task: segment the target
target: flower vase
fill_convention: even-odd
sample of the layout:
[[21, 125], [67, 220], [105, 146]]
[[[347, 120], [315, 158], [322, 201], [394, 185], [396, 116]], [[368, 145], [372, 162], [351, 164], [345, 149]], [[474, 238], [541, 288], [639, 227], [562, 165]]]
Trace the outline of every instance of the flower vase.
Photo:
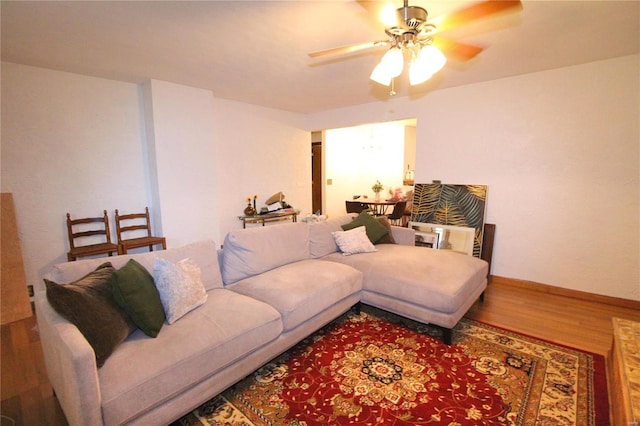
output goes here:
[[244, 210], [245, 217], [246, 216], [251, 216], [255, 215], [255, 210], [249, 202], [247, 206]]
[[375, 192], [374, 200], [375, 202], [379, 202], [380, 200], [380, 192]]

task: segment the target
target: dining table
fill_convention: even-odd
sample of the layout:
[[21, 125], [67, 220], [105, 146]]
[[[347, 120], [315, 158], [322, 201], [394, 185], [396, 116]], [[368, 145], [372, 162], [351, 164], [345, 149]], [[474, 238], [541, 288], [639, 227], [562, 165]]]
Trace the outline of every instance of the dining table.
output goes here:
[[[375, 216], [379, 216], [386, 215], [388, 210], [390, 206], [394, 206], [399, 202], [396, 200], [387, 200], [371, 201], [367, 199], [362, 201], [370, 206], [369, 207], [373, 212]], [[393, 208], [390, 209], [393, 211]]]

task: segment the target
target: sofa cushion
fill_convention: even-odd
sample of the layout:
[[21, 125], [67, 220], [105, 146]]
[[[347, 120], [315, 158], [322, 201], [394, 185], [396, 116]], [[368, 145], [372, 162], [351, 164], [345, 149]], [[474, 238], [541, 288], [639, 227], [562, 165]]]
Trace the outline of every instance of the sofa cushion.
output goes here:
[[334, 262], [311, 259], [307, 259], [282, 266], [259, 275], [244, 279], [228, 286], [229, 289], [262, 301], [272, 306], [279, 311], [282, 317], [285, 332], [291, 330], [341, 300], [355, 293], [359, 292], [362, 288], [362, 273], [348, 266]]
[[225, 238], [222, 259], [222, 273], [223, 281], [227, 285], [248, 277], [253, 276], [286, 264], [309, 258], [309, 251], [308, 238], [309, 232], [307, 224], [300, 222], [234, 230], [230, 231]]
[[[111, 257], [110, 261], [116, 269], [125, 265], [129, 259], [134, 259], [152, 274], [153, 268], [153, 262], [155, 258], [162, 258], [172, 262], [176, 262], [185, 258], [190, 258], [196, 262], [200, 268], [203, 284], [207, 291], [217, 288], [222, 288], [223, 286], [219, 265], [216, 244], [211, 240], [204, 240], [165, 250], [124, 255]], [[58, 282], [67, 282], [75, 280], [85, 275], [104, 262], [104, 258], [97, 259], [83, 259], [78, 261], [56, 264], [45, 278]]]
[[324, 221], [316, 222], [312, 222], [308, 224], [309, 228], [309, 249], [311, 258], [318, 258], [338, 251], [338, 247], [332, 234], [332, 232], [342, 230], [342, 225], [351, 222], [356, 216], [356, 214], [348, 214]]
[[172, 325], [165, 325], [156, 339], [148, 339], [141, 331], [136, 331], [118, 347], [104, 367], [98, 371], [102, 404], [104, 424], [126, 424], [135, 416], [145, 413], [208, 378], [259, 348], [278, 338], [282, 330], [282, 324], [279, 313], [267, 304], [225, 289], [216, 289], [208, 292], [208, 301]]
[[367, 253], [376, 251], [376, 248], [370, 240], [366, 233], [366, 229], [364, 226], [360, 226], [346, 231], [335, 231], [332, 233], [339, 248], [342, 254], [346, 256], [361, 253]]
[[147, 335], [151, 337], [156, 337], [160, 331], [165, 321], [165, 313], [158, 292], [154, 283], [154, 279], [148, 271], [134, 259], [130, 259], [125, 265], [114, 273], [111, 290], [116, 302], [130, 317], [133, 322]]
[[377, 246], [378, 252], [351, 256], [342, 256], [338, 253], [330, 254], [322, 259], [339, 262], [350, 265], [364, 273], [363, 289], [407, 301], [427, 309], [447, 313], [456, 312], [467, 300], [477, 287], [485, 282], [489, 265], [484, 261], [474, 257], [445, 250], [441, 250], [412, 246], [386, 244]]
[[135, 328], [124, 311], [118, 307], [111, 293], [111, 285], [112, 277], [115, 271], [111, 263], [107, 262], [102, 264], [95, 270], [76, 281], [66, 284], [61, 284], [45, 279], [46, 291], [47, 298], [50, 304], [58, 313], [76, 326], [88, 341], [95, 353], [97, 366], [101, 368], [117, 346], [121, 344]]
[[370, 240], [374, 244], [383, 237], [388, 234], [389, 231], [369, 213], [363, 210], [353, 221], [346, 224], [342, 225], [342, 230], [349, 230], [363, 225], [366, 229], [366, 233]]
[[168, 324], [172, 324], [183, 316], [189, 312], [205, 303], [208, 296], [202, 283], [200, 270], [197, 264], [189, 258], [181, 260], [175, 264], [166, 260], [157, 257], [154, 261], [153, 275]]

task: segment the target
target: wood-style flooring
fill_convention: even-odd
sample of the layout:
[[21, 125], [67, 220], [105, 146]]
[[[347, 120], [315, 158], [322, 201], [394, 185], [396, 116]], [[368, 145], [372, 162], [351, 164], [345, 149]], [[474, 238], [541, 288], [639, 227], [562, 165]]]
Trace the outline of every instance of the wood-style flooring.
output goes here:
[[[611, 348], [612, 338], [611, 317], [625, 318], [640, 321], [640, 302], [611, 304], [601, 298], [590, 300], [578, 299], [548, 291], [549, 287], [522, 286], [517, 282], [502, 278], [495, 280], [488, 286], [484, 303], [477, 302], [470, 310], [467, 317], [550, 341], [606, 356]], [[0, 425], [45, 425], [54, 426], [67, 424], [65, 418], [48, 382], [34, 316], [2, 326], [1, 331], [1, 420]]]

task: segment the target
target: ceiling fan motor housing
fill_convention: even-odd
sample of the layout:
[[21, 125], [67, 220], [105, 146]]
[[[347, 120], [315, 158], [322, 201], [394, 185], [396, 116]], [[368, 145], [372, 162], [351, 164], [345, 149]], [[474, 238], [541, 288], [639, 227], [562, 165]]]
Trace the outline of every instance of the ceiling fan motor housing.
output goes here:
[[397, 11], [402, 22], [406, 24], [408, 28], [415, 29], [419, 31], [422, 24], [426, 23], [428, 15], [427, 11], [423, 8], [416, 6], [406, 6], [397, 10]]
[[393, 37], [394, 45], [405, 46], [410, 47], [417, 44], [425, 44], [431, 41], [429, 36], [435, 28], [435, 26], [427, 23], [428, 13], [425, 9], [417, 6], [408, 6], [405, 1], [405, 6], [401, 8], [397, 9], [398, 20], [399, 22], [398, 26], [389, 27], [384, 31], [389, 35]]

